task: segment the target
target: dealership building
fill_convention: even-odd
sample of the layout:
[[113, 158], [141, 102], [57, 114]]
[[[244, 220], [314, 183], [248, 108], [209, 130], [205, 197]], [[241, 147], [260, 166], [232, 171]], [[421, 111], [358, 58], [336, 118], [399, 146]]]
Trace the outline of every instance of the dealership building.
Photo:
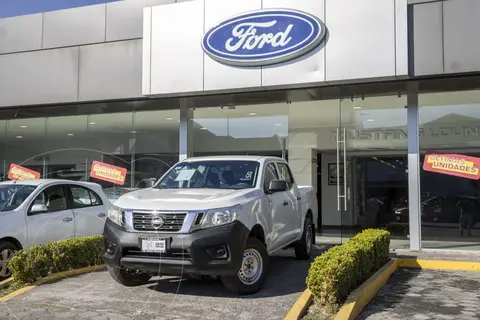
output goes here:
[[[392, 248], [409, 250], [480, 251], [480, 210], [467, 220], [458, 207], [464, 199], [476, 200], [480, 195], [480, 184], [474, 161], [480, 152], [480, 42], [474, 41], [480, 29], [480, 1], [476, 0], [168, 0], [77, 0], [73, 8], [69, 1], [47, 0], [43, 1], [8, 0], [0, 8], [0, 132], [0, 173], [4, 180], [12, 163], [40, 172], [42, 177], [80, 179], [88, 175], [93, 160], [128, 168], [127, 187], [136, 187], [145, 178], [158, 178], [180, 159], [192, 156], [219, 155], [269, 155], [287, 158], [298, 184], [317, 188], [319, 208], [318, 235], [324, 243], [341, 243], [363, 228], [388, 226], [392, 233]], [[425, 160], [430, 152], [444, 152], [462, 163], [454, 175]]]

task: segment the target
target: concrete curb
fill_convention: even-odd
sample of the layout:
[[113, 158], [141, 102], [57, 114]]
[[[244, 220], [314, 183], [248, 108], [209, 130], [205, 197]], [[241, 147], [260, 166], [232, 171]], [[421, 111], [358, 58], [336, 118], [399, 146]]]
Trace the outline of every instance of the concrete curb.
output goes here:
[[352, 320], [356, 318], [386, 283], [390, 277], [398, 268], [398, 261], [393, 259], [381, 268], [348, 296], [347, 299], [335, 316], [334, 320]]
[[296, 320], [301, 319], [301, 318], [311, 304], [313, 299], [311, 291], [307, 288], [300, 296], [292, 307], [284, 318], [284, 320]]
[[[350, 294], [335, 316], [334, 320], [352, 320], [356, 318], [386, 283], [392, 274], [399, 268], [433, 269], [436, 270], [469, 271], [475, 271], [480, 272], [480, 262], [453, 261], [447, 260], [435, 260], [413, 259], [392, 259], [367, 280], [359, 287]], [[287, 314], [284, 320], [300, 320], [314, 300], [312, 294], [308, 288], [301, 295]]]
[[9, 278], [5, 280], [0, 282], [0, 289], [3, 289], [9, 286], [10, 286], [11, 282], [12, 284], [13, 278]]
[[18, 296], [31, 290], [40, 285], [48, 283], [57, 281], [62, 279], [96, 271], [104, 270], [106, 266], [104, 265], [98, 265], [72, 270], [53, 274], [39, 280], [33, 284], [19, 289], [3, 297], [0, 297], [0, 302], [6, 302]]

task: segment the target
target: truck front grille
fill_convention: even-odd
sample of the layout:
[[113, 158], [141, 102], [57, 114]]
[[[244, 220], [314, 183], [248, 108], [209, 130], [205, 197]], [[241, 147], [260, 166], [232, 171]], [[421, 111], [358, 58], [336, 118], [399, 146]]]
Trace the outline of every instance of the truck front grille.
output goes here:
[[155, 228], [152, 223], [154, 213], [137, 212], [133, 212], [133, 226], [135, 230], [142, 231], [172, 232], [176, 232], [180, 231], [182, 227], [187, 214], [185, 213], [160, 213], [155, 215], [162, 218], [164, 222], [162, 226]]

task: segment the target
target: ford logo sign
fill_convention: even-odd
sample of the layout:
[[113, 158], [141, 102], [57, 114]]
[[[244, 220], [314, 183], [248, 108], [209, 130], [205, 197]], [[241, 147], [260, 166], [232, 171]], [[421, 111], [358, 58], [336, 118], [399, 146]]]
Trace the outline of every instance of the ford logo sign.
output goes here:
[[228, 19], [211, 28], [203, 37], [202, 42], [203, 50], [213, 59], [222, 63], [237, 66], [258, 66], [274, 64], [293, 59], [307, 53], [322, 42], [326, 33], [326, 28], [322, 21], [313, 15], [300, 11], [288, 9], [264, 9], [260, 10], [244, 13]]

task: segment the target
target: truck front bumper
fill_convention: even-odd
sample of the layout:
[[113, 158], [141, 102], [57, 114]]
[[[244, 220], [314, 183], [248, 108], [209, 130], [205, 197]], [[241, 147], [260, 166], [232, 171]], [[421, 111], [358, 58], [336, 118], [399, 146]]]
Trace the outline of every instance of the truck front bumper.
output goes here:
[[[186, 234], [164, 233], [129, 232], [107, 219], [103, 233], [105, 244], [104, 261], [110, 267], [137, 270], [153, 276], [162, 275], [179, 275], [184, 274], [221, 276], [235, 274], [240, 268], [244, 251], [249, 233], [248, 227], [237, 221], [227, 225], [200, 230]], [[166, 253], [146, 253], [141, 251], [141, 238], [166, 238], [167, 248]]]

